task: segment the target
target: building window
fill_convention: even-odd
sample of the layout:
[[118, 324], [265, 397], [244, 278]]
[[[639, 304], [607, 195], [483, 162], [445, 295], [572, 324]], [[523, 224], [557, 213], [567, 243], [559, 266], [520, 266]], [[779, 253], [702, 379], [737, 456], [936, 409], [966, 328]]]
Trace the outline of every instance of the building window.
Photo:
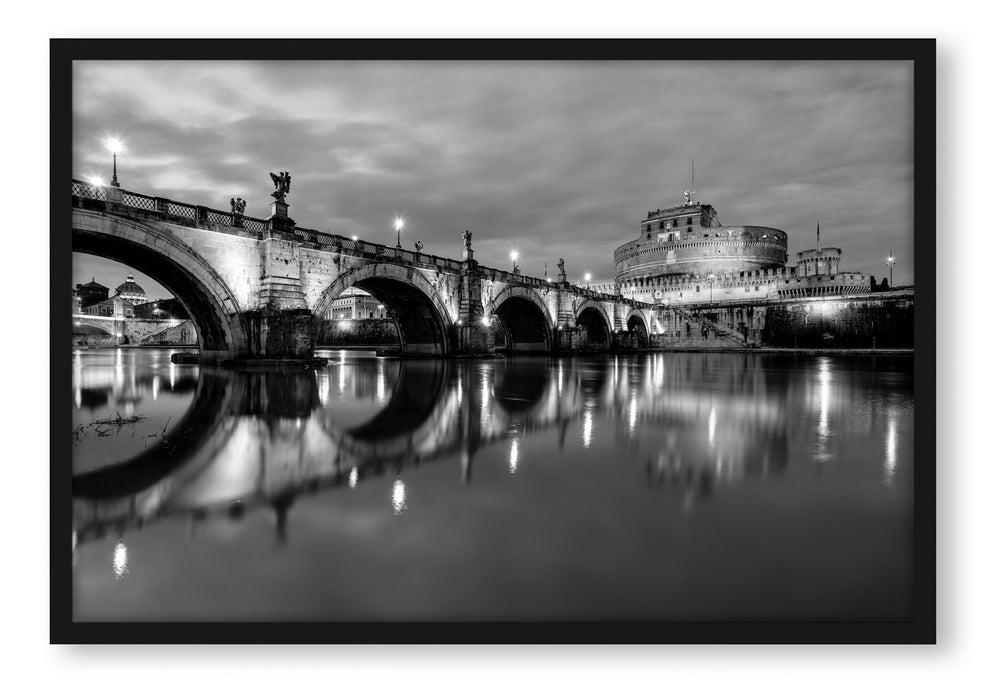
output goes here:
[[686, 228], [688, 233], [692, 232], [692, 227], [690, 226]]
[[647, 224], [646, 229], [647, 232], [650, 232], [651, 230], [651, 224]]
[[692, 217], [688, 217], [687, 220], [687, 225], [691, 225], [693, 223], [693, 219]]

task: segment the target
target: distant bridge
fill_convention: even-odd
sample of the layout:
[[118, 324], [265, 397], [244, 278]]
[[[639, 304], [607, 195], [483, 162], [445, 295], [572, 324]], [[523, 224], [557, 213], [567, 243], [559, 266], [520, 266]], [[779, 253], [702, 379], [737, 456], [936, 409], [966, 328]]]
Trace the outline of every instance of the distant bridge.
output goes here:
[[[96, 336], [106, 336], [109, 345], [138, 345], [147, 343], [162, 344], [181, 344], [196, 343], [195, 330], [181, 327], [189, 322], [182, 319], [150, 319], [122, 316], [108, 316], [85, 314], [73, 314], [73, 325], [75, 334], [85, 333], [93, 329], [102, 332]], [[170, 329], [176, 331], [169, 334]]]
[[402, 353], [438, 356], [482, 352], [492, 348], [491, 319], [497, 316], [506, 333], [509, 352], [547, 352], [609, 349], [622, 332], [645, 338], [659, 330], [654, 305], [571, 285], [562, 271], [555, 282], [478, 265], [469, 243], [465, 245], [461, 261], [298, 227], [288, 215], [288, 204], [275, 201], [269, 219], [259, 219], [159, 197], [72, 180], [72, 250], [117, 260], [156, 279], [182, 302], [196, 326], [202, 362], [244, 358], [310, 358], [320, 320], [327, 318], [331, 302], [350, 286], [367, 291], [387, 307], [397, 326]]

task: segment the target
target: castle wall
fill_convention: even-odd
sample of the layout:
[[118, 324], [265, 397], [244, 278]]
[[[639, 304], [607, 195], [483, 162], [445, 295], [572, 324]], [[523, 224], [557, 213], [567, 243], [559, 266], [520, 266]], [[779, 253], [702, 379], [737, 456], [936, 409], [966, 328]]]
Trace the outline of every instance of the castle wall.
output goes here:
[[842, 299], [815, 299], [803, 301], [777, 302], [768, 305], [762, 339], [763, 347], [852, 348], [914, 348], [914, 293], [893, 292]]

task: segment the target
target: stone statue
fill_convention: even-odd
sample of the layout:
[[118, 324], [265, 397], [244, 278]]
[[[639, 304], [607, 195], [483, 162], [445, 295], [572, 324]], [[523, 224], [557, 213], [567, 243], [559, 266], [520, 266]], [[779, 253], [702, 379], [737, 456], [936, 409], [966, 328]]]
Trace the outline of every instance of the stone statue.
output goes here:
[[563, 258], [559, 258], [559, 262], [557, 264], [559, 270], [559, 274], [562, 276], [566, 275], [565, 268], [564, 269], [565, 262]]
[[685, 200], [685, 204], [691, 204], [691, 193], [688, 191], [684, 191], [683, 194]]
[[467, 250], [471, 250], [472, 231], [466, 230], [462, 233], [462, 237], [464, 242], [464, 248]]
[[230, 202], [231, 208], [231, 214], [238, 215], [243, 215], [246, 207], [246, 201], [239, 197], [235, 198], [231, 198]]
[[418, 254], [422, 252], [424, 247], [421, 241], [416, 241], [414, 245], [415, 251]]
[[285, 195], [289, 193], [291, 178], [289, 172], [285, 171], [281, 171], [278, 175], [270, 171], [270, 176], [276, 188], [272, 195], [278, 202], [284, 203]]

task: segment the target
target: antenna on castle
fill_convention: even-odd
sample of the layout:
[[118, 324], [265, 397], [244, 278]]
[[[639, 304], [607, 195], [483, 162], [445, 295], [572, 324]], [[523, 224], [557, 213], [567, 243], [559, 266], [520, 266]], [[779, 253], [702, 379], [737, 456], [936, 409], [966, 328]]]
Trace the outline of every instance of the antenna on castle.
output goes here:
[[816, 248], [819, 253], [821, 251], [820, 240], [820, 220], [818, 220], [816, 226]]
[[684, 191], [685, 205], [693, 205], [695, 202], [694, 194], [695, 196], [694, 181], [694, 160], [692, 157], [691, 174], [691, 186], [689, 190]]

